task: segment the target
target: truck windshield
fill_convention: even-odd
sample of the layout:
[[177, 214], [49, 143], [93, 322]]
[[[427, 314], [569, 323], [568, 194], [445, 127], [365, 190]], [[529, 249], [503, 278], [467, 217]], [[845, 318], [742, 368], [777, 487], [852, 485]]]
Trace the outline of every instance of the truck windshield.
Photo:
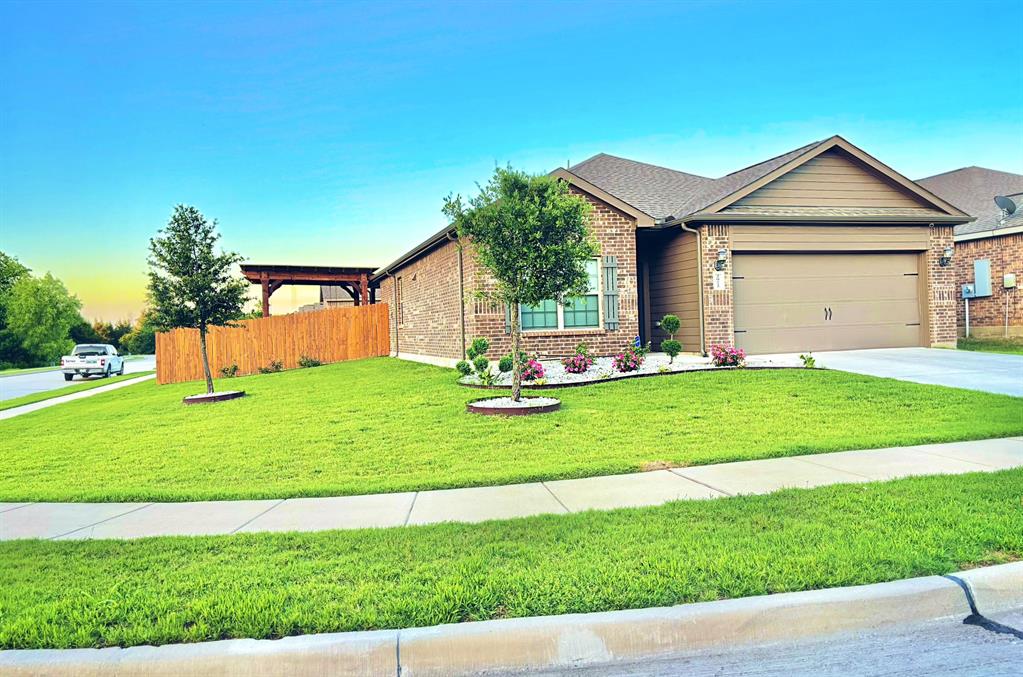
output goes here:
[[79, 345], [74, 348], [73, 355], [80, 356], [91, 356], [106, 355], [106, 347], [101, 345]]

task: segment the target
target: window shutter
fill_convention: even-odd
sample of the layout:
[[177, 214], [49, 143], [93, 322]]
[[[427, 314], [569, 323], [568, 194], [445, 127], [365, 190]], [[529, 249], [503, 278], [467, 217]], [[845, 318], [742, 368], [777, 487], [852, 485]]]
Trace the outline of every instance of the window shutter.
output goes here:
[[613, 256], [604, 256], [603, 260], [604, 304], [604, 322], [606, 330], [619, 330], [619, 300], [617, 276], [617, 258]]
[[507, 302], [504, 306], [505, 315], [504, 330], [505, 334], [511, 334], [511, 306]]

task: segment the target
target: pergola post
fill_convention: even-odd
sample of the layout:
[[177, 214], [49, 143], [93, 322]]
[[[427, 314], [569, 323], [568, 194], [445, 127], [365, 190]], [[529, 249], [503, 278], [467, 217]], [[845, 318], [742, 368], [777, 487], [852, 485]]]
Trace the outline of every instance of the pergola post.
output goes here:
[[267, 271], [260, 272], [260, 277], [262, 296], [262, 316], [265, 318], [270, 316], [269, 307], [270, 288], [269, 285], [269, 277]]
[[369, 281], [368, 276], [365, 272], [360, 275], [360, 289], [361, 305], [369, 305]]

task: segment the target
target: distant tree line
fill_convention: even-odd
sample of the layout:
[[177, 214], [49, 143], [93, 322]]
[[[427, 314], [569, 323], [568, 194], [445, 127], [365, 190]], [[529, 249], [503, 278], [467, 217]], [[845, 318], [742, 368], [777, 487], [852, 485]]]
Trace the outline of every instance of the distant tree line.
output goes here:
[[123, 353], [144, 354], [155, 353], [155, 336], [150, 312], [145, 311], [136, 323], [125, 321], [114, 323], [98, 321], [91, 324], [81, 316], [81, 301], [65, 287], [61, 281], [50, 274], [36, 276], [16, 258], [0, 251], [0, 368], [44, 366], [54, 364], [77, 343], [110, 343]]

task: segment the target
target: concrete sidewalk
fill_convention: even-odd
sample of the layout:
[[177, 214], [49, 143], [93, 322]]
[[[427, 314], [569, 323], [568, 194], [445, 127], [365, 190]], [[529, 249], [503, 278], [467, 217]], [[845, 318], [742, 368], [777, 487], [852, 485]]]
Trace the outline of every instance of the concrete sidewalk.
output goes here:
[[907, 476], [992, 471], [1023, 466], [1023, 437], [898, 448], [852, 451], [692, 467], [622, 475], [500, 486], [341, 497], [166, 503], [0, 503], [0, 540], [33, 538], [54, 539], [132, 538], [169, 535], [208, 535], [257, 532], [313, 531], [427, 524], [441, 522], [467, 522], [663, 504], [670, 501], [707, 499], [742, 494], [763, 494], [786, 488], [798, 488], [893, 479]]
[[128, 379], [97, 387], [72, 393], [9, 409], [0, 411], [0, 421], [24, 414], [75, 400], [89, 397], [129, 386], [155, 378], [156, 374], [148, 374], [138, 378]]

